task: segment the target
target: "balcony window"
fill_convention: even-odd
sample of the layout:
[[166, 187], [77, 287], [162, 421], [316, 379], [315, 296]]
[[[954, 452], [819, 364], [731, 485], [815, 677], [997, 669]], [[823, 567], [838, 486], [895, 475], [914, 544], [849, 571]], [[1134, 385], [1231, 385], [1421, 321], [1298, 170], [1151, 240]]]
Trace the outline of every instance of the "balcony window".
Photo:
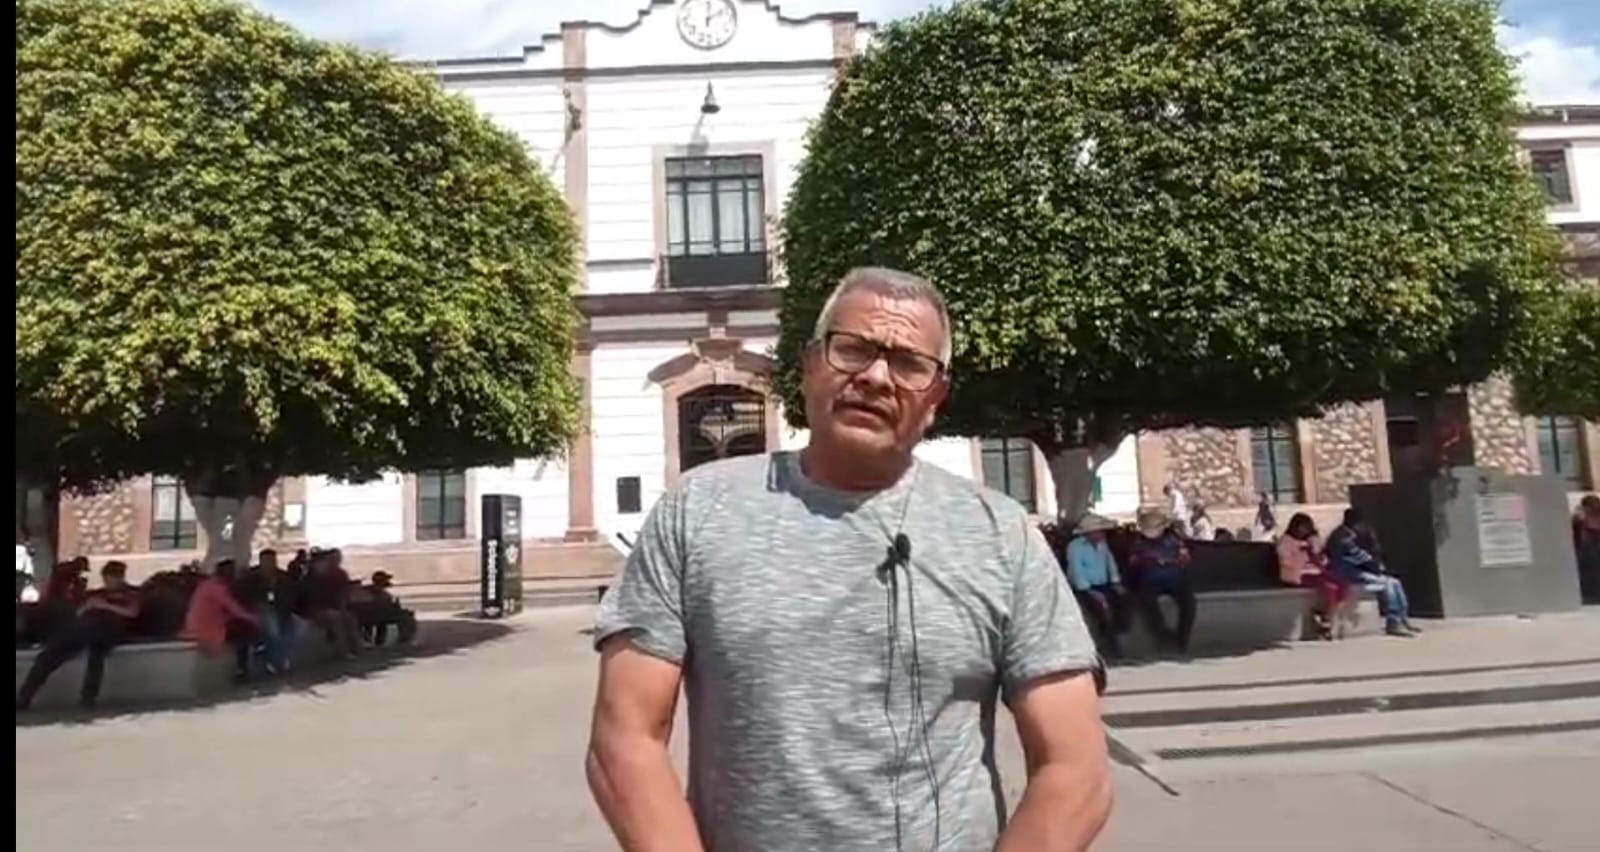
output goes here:
[[1031, 512], [1037, 511], [1037, 494], [1033, 462], [1033, 446], [1031, 442], [1018, 438], [986, 438], [981, 441], [981, 457], [982, 477], [985, 485], [1006, 494]]
[[1540, 468], [1540, 474], [1562, 478], [1570, 491], [1583, 491], [1587, 486], [1582, 454], [1581, 421], [1572, 417], [1546, 416], [1535, 419]]
[[189, 550], [197, 547], [197, 523], [185, 488], [178, 478], [169, 476], [157, 476], [152, 479], [152, 507], [150, 541], [150, 550]]
[[670, 287], [705, 287], [768, 284], [768, 262], [765, 238], [765, 206], [762, 157], [758, 155], [735, 156], [672, 158], [665, 160], [665, 198], [667, 229], [666, 281]]
[[416, 478], [416, 498], [415, 537], [419, 540], [462, 539], [466, 534], [466, 493], [464, 472], [436, 470], [417, 473]]
[[1270, 496], [1275, 503], [1295, 503], [1300, 501], [1302, 490], [1297, 444], [1293, 427], [1284, 423], [1251, 429], [1252, 464], [1256, 491]]
[[1546, 196], [1547, 201], [1551, 206], [1571, 205], [1574, 200], [1566, 149], [1532, 150], [1529, 155], [1532, 172]]

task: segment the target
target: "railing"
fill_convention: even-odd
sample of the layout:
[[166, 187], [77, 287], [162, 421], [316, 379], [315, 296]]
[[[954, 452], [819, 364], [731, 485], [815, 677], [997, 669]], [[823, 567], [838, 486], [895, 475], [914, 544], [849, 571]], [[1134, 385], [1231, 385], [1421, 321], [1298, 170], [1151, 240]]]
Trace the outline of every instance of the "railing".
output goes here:
[[771, 258], [767, 252], [749, 252], [708, 255], [664, 255], [660, 257], [659, 273], [661, 286], [667, 289], [710, 288], [765, 285], [772, 283]]

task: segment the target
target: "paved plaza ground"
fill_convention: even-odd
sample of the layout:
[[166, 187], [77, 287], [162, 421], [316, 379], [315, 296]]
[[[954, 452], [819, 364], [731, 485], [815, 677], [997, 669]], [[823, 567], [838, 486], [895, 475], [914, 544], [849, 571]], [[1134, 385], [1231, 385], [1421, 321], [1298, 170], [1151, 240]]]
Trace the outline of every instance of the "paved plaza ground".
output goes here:
[[[239, 850], [599, 850], [614, 848], [586, 792], [581, 765], [595, 668], [585, 634], [590, 607], [533, 611], [503, 623], [438, 618], [425, 624], [425, 643], [412, 657], [377, 660], [353, 675], [297, 682], [207, 705], [96, 717], [30, 716], [17, 726], [17, 848], [31, 852]], [[1373, 637], [1192, 661], [1162, 661], [1117, 669], [1106, 710], [1125, 761], [1140, 762], [1176, 796], [1128, 764], [1115, 767], [1118, 800], [1112, 825], [1098, 848], [1115, 852], [1166, 850], [1407, 850], [1576, 852], [1600, 847], [1594, 802], [1600, 755], [1600, 610], [1566, 616], [1443, 623], [1414, 642]], [[1018, 748], [1008, 733], [999, 752], [1012, 801], [1022, 781]], [[1459, 738], [1461, 730], [1501, 734]]]

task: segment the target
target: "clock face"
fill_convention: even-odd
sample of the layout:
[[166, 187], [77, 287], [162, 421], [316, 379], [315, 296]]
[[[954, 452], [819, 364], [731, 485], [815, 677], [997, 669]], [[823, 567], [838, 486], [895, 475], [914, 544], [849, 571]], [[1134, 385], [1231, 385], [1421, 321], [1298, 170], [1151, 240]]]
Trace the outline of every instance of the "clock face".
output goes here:
[[689, 45], [702, 49], [714, 49], [727, 43], [735, 33], [737, 25], [737, 15], [733, 0], [685, 0], [681, 6], [677, 18], [680, 35]]

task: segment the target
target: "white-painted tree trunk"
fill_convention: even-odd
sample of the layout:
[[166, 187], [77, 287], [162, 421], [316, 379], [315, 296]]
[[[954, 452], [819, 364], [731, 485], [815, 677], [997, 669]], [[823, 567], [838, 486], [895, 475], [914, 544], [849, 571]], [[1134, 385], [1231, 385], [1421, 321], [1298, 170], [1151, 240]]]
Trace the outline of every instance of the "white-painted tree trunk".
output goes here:
[[1117, 443], [1063, 449], [1046, 455], [1046, 462], [1053, 480], [1058, 522], [1069, 525], [1076, 524], [1091, 508], [1094, 480], [1099, 467], [1116, 452]]
[[242, 568], [252, 562], [252, 539], [266, 508], [266, 501], [263, 497], [247, 496], [242, 499], [190, 493], [190, 501], [194, 508], [197, 522], [206, 533], [207, 545], [201, 566], [208, 570], [223, 559], [231, 559]]

